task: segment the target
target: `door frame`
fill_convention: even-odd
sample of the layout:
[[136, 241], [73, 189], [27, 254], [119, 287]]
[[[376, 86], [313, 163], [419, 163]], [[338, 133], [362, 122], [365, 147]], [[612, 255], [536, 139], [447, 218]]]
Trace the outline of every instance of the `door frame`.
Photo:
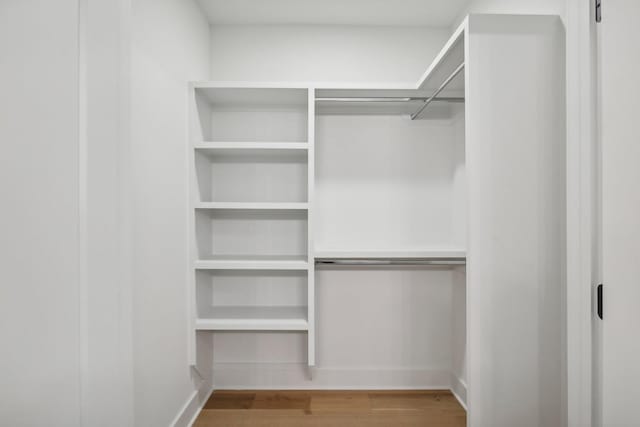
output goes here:
[[596, 101], [597, 87], [597, 41], [595, 15], [595, 2], [591, 0], [566, 0], [567, 60], [567, 187], [567, 247], [566, 330], [566, 400], [567, 426], [584, 427], [597, 426], [598, 405], [593, 399], [598, 395], [594, 387], [596, 360], [594, 356], [594, 301], [593, 294], [599, 278], [598, 247], [599, 202], [598, 191], [598, 172], [597, 105]]

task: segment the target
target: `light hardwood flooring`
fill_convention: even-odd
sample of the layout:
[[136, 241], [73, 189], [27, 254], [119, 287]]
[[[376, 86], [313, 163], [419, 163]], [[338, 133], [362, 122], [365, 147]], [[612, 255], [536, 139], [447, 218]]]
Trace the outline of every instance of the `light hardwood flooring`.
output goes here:
[[278, 427], [370, 427], [415, 427], [419, 426], [440, 427], [464, 427], [466, 423], [466, 412], [450, 391], [278, 391], [225, 391], [221, 390], [213, 393], [194, 424], [195, 427], [237, 427], [241, 426]]

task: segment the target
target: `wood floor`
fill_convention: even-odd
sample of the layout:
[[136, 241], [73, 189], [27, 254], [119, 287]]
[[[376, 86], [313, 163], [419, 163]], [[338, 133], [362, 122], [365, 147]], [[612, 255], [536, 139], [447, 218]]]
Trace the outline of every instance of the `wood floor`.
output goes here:
[[279, 427], [366, 427], [370, 426], [383, 427], [415, 427], [419, 426], [440, 427], [464, 427], [466, 423], [466, 412], [450, 391], [221, 391], [213, 393], [195, 423], [194, 427], [236, 427], [240, 426]]

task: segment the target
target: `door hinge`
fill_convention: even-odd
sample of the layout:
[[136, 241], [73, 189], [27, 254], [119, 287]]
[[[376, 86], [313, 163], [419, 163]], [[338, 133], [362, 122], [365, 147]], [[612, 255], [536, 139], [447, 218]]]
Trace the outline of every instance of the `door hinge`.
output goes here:
[[603, 284], [599, 284], [597, 287], [597, 314], [600, 319], [603, 319]]
[[597, 23], [600, 23], [602, 19], [602, 13], [601, 15], [602, 5], [602, 0], [595, 0], [595, 19]]

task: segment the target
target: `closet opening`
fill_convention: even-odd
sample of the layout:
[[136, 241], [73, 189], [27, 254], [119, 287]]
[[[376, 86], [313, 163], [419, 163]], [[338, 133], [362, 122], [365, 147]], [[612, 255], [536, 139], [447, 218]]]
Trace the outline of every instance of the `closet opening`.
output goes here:
[[[521, 391], [534, 402], [543, 390], [559, 390], [561, 337], [550, 325], [561, 324], [559, 306], [547, 303], [549, 294], [559, 298], [562, 288], [562, 185], [564, 127], [560, 124], [563, 55], [557, 48], [561, 35], [556, 18], [489, 15], [471, 15], [457, 28], [415, 84], [224, 81], [192, 82], [189, 87], [189, 205], [191, 321], [192, 325], [191, 364], [197, 366], [198, 346], [207, 346], [211, 356], [211, 380], [217, 389], [283, 389], [437, 390], [449, 396], [463, 415], [467, 404], [482, 409], [468, 415], [478, 425], [491, 425], [495, 397], [509, 401]], [[558, 412], [546, 409], [530, 416], [537, 420]], [[522, 333], [539, 338], [543, 344], [521, 341]], [[523, 375], [536, 388], [508, 380]], [[548, 67], [541, 71], [534, 66], [542, 60]], [[521, 78], [536, 84], [521, 86]], [[551, 407], [552, 398], [539, 407]]]

